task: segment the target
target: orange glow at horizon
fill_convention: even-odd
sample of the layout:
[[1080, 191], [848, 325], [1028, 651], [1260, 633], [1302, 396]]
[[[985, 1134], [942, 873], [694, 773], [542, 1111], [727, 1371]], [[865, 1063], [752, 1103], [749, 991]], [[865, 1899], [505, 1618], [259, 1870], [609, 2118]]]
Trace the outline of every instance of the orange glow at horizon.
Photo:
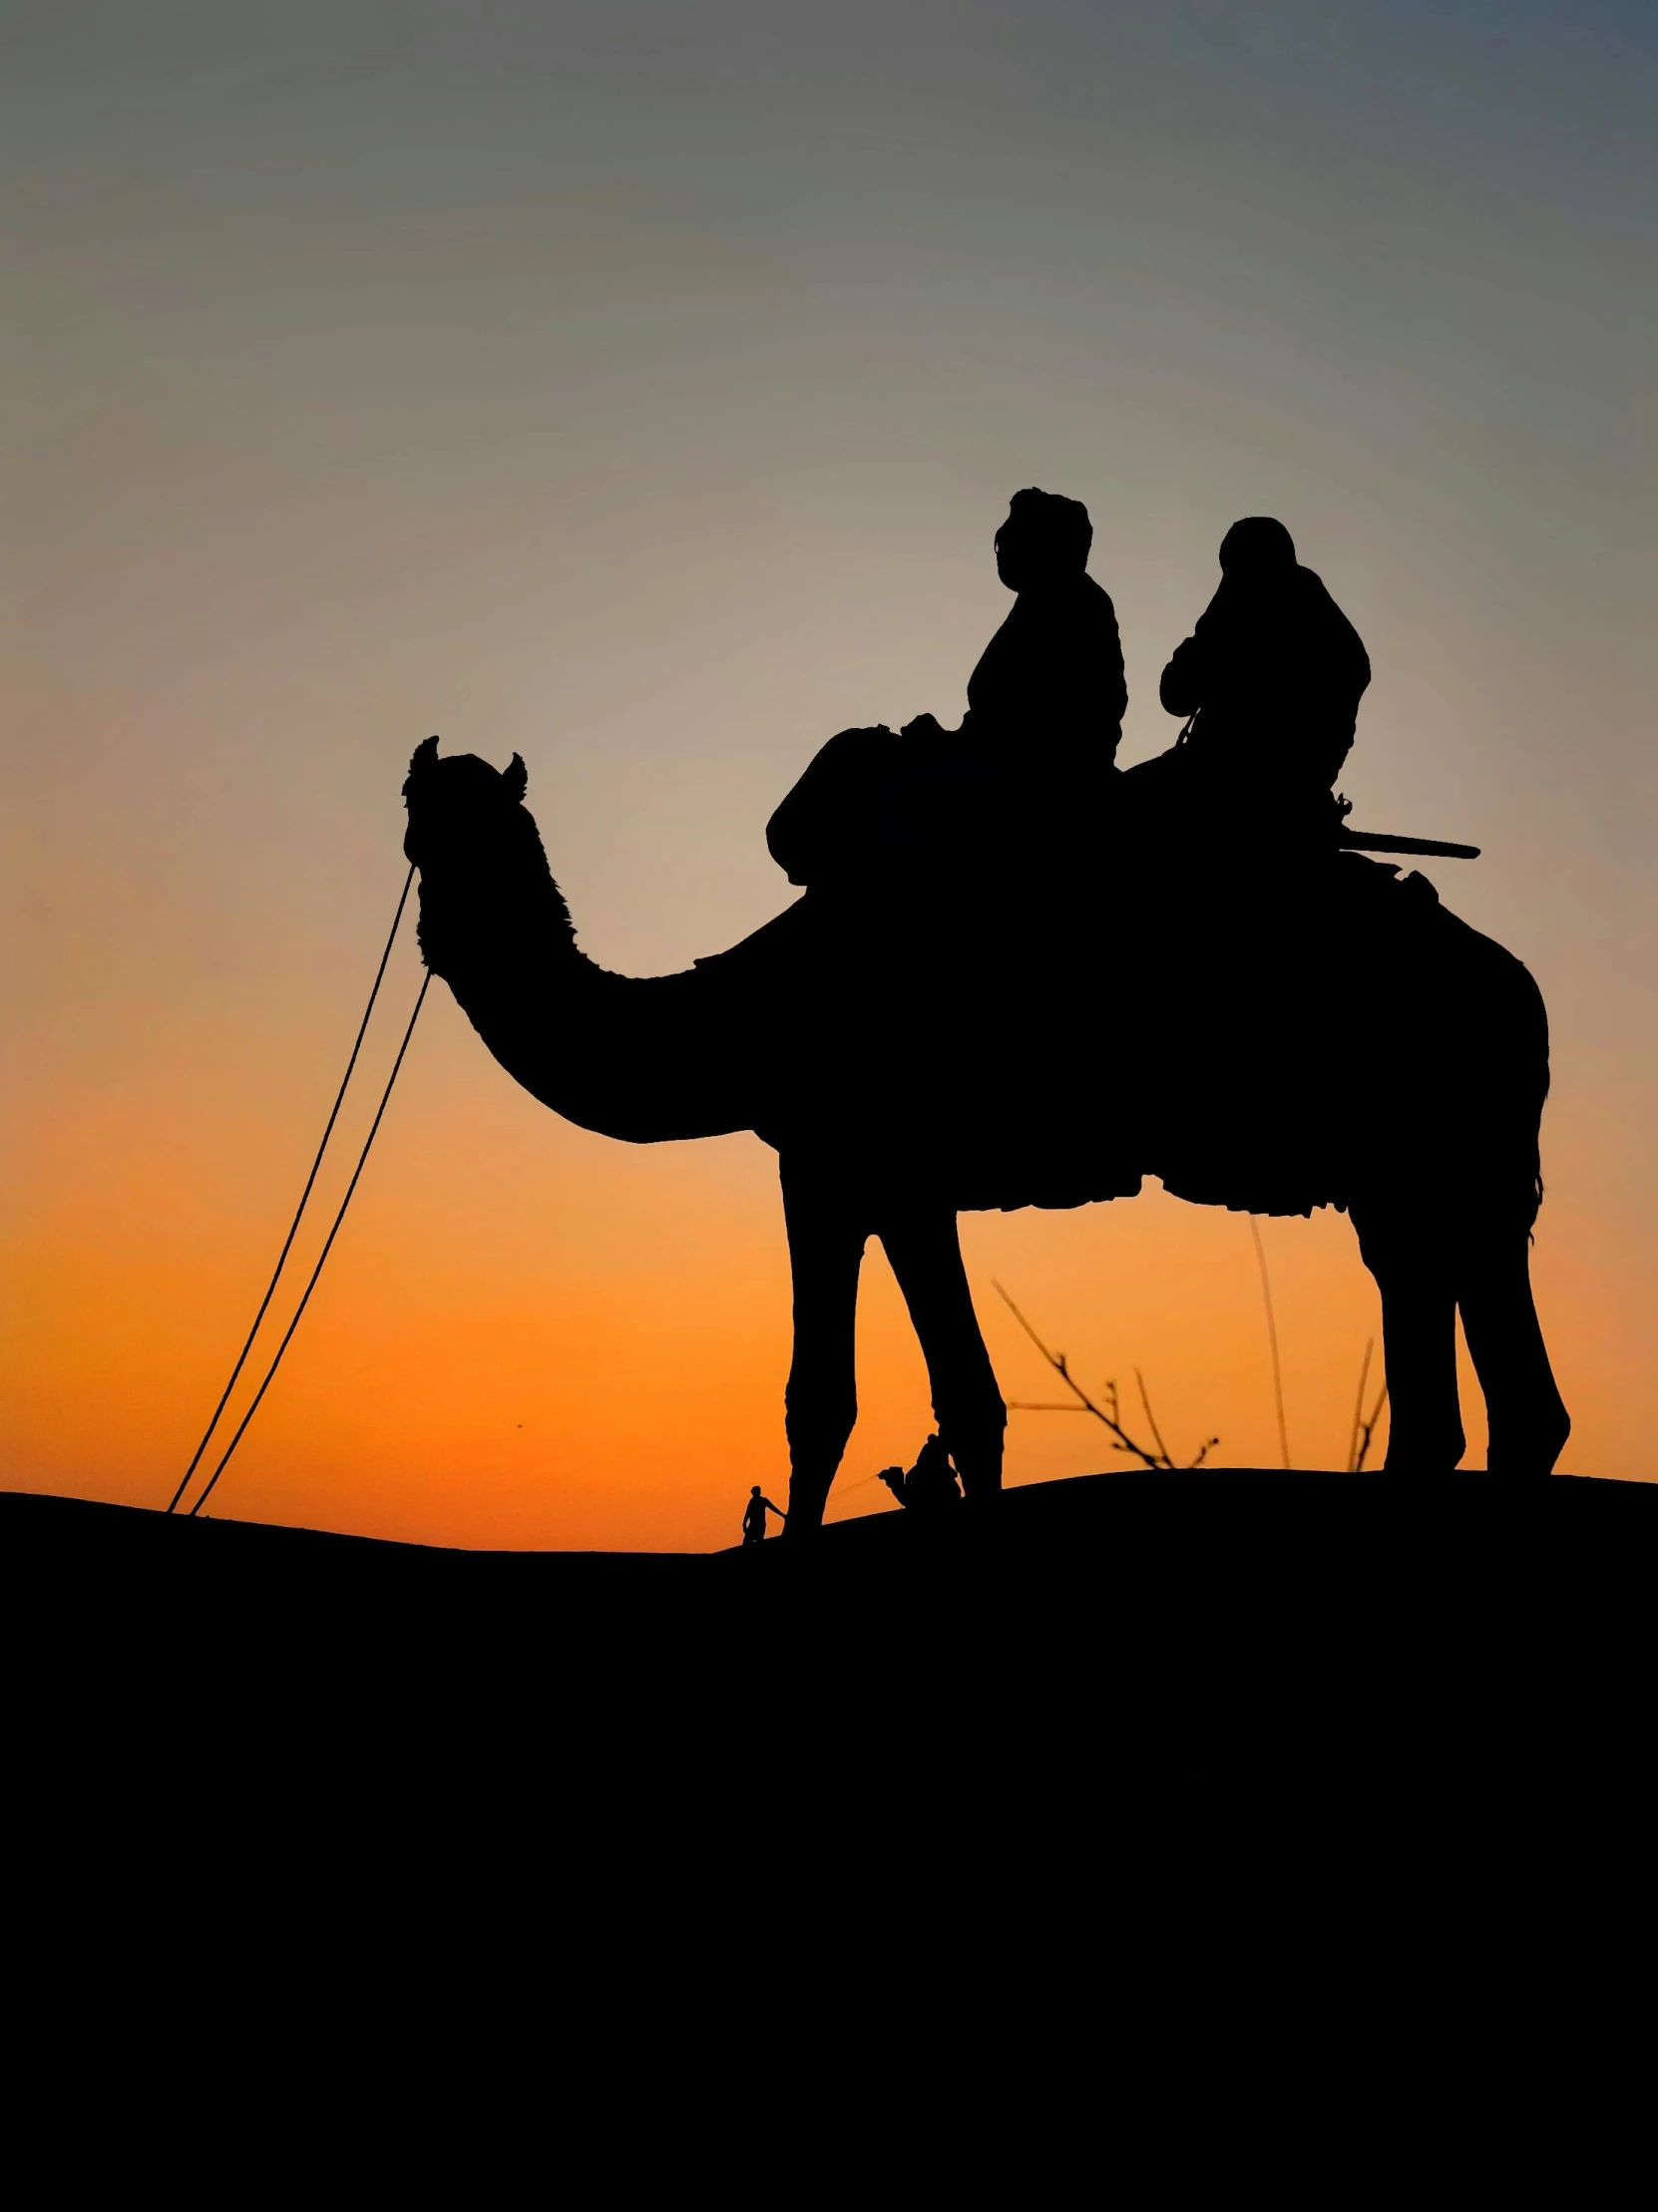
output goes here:
[[[731, 1541], [747, 1486], [786, 1483], [781, 1394], [789, 1356], [788, 1274], [773, 1156], [753, 1138], [633, 1149], [570, 1128], [516, 1091], [437, 985], [357, 1201], [280, 1374], [213, 1498], [211, 1513], [476, 1547], [705, 1549]], [[191, 1102], [105, 1098], [63, 1123], [57, 1140], [79, 1167], [72, 1198], [33, 1227], [34, 1300], [12, 1348], [30, 1417], [15, 1434], [33, 1487], [163, 1505], [229, 1366], [280, 1231], [280, 1167], [296, 1182], [305, 1164], [298, 1129], [224, 1115], [201, 1089]], [[999, 1281], [1091, 1390], [1116, 1379], [1129, 1429], [1145, 1433], [1132, 1370], [1143, 1371], [1160, 1428], [1180, 1461], [1218, 1432], [1212, 1464], [1274, 1466], [1279, 1456], [1263, 1310], [1246, 1218], [1173, 1202], [1150, 1185], [1142, 1199], [1074, 1212], [963, 1217], [964, 1245], [983, 1322], [1009, 1399], [1051, 1401], [1065, 1396], [994, 1291]], [[1343, 1218], [1263, 1222], [1282, 1347], [1289, 1433], [1296, 1465], [1342, 1466], [1365, 1342], [1380, 1333], [1377, 1298]], [[829, 1514], [891, 1510], [875, 1468], [912, 1457], [931, 1424], [924, 1370], [895, 1284], [872, 1243], [859, 1317], [860, 1418]], [[218, 1437], [227, 1442], [318, 1250], [389, 1057], [401, 1013], [381, 1023], [299, 1247]], [[1014, 1412], [1007, 1477], [1016, 1483], [1129, 1464], [1085, 1415]], [[1580, 1369], [1602, 1329], [1589, 1298], [1593, 1278], [1546, 1213], [1539, 1296], [1565, 1373]], [[1639, 1446], [1595, 1409], [1567, 1456], [1580, 1473], [1628, 1472]], [[1470, 1465], [1483, 1450], [1478, 1395], [1463, 1361]], [[406, 943], [387, 989], [403, 1005], [415, 979]]]

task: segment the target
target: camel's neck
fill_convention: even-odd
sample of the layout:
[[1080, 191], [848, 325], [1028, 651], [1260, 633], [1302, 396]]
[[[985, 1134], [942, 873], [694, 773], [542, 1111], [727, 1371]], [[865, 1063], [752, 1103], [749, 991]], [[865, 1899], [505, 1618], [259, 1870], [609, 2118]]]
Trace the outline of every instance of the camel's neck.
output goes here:
[[715, 1134], [753, 1125], [738, 1075], [712, 1033], [723, 1026], [704, 978], [696, 972], [638, 980], [600, 968], [578, 948], [568, 908], [552, 876], [534, 821], [521, 805], [495, 810], [484, 825], [468, 824], [468, 834], [414, 835], [417, 818], [411, 803], [412, 844], [421, 868], [421, 946], [428, 965], [445, 981], [494, 1056], [534, 1095], [566, 1118], [604, 1134], [640, 1142]]

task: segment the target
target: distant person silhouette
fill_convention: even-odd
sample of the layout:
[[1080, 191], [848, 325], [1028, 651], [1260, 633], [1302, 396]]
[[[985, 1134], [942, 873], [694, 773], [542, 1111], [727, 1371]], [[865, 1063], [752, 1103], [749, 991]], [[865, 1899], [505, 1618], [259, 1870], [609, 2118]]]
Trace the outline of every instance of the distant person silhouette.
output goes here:
[[[1016, 494], [994, 541], [999, 576], [1018, 597], [967, 681], [969, 710], [958, 731], [946, 731], [930, 713], [907, 723], [898, 741], [885, 726], [841, 732], [822, 748], [767, 824], [767, 847], [792, 884], [803, 887], [860, 877], [904, 864], [928, 838], [950, 844], [975, 806], [994, 823], [1011, 804], [1016, 816], [1078, 803], [1075, 778], [1109, 772], [1118, 745], [1127, 692], [1118, 629], [1111, 598], [1086, 572], [1093, 531], [1083, 503], [1030, 488]], [[969, 760], [981, 772], [979, 784], [951, 789]]]
[[1293, 540], [1282, 522], [1257, 516], [1233, 524], [1220, 545], [1221, 582], [1191, 635], [1177, 647], [1162, 674], [1159, 697], [1165, 709], [1190, 721], [1176, 751], [1129, 773], [1134, 780], [1178, 760], [1177, 805], [1189, 805], [1222, 827], [1253, 831], [1273, 826], [1293, 839], [1340, 821], [1330, 793], [1354, 740], [1358, 707], [1372, 674], [1364, 642], [1316, 573], [1298, 562]]
[[741, 1525], [743, 1548], [765, 1542], [767, 1532], [766, 1515], [769, 1510], [786, 1523], [787, 1515], [763, 1495], [759, 1485], [754, 1485], [745, 1508]]

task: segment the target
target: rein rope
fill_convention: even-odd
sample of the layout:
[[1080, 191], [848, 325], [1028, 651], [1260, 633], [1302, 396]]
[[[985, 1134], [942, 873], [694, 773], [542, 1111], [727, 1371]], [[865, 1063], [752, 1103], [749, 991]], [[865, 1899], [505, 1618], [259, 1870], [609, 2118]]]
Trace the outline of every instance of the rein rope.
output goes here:
[[[176, 1513], [217, 1428], [274, 1295], [305, 1213], [357, 1062], [404, 913], [416, 870], [410, 865], [348, 1062], [277, 1261], [246, 1337], [215, 1408], [166, 1512]], [[317, 1283], [364, 1168], [410, 1042], [431, 978], [427, 971], [363, 1148], [319, 1257], [284, 1335], [258, 1389], [211, 1474], [191, 1508], [189, 1517], [197, 1516], [216, 1485], [274, 1377]]]

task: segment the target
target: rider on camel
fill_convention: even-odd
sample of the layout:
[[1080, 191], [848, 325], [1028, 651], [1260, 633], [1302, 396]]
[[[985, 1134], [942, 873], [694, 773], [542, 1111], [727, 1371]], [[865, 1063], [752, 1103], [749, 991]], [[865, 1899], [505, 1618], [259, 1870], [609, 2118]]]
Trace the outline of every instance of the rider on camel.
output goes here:
[[1078, 779], [1101, 782], [1114, 762], [1127, 697], [1121, 648], [1112, 600], [1085, 571], [1093, 531], [1083, 504], [1032, 488], [1016, 494], [995, 541], [999, 576], [1017, 595], [1015, 605], [986, 648], [967, 683], [969, 710], [958, 731], [945, 731], [930, 713], [908, 724], [897, 742], [886, 728], [843, 732], [824, 746], [767, 824], [767, 846], [792, 883], [802, 886], [902, 862], [918, 838], [956, 821], [976, 790], [992, 818], [1075, 810]]
[[1162, 674], [1159, 696], [1166, 711], [1189, 720], [1176, 750], [1129, 773], [1131, 783], [1171, 804], [1177, 828], [1209, 828], [1228, 837], [1267, 831], [1281, 842], [1305, 843], [1340, 823], [1332, 788], [1354, 741], [1357, 711], [1372, 672], [1363, 641], [1315, 572], [1298, 563], [1290, 533], [1275, 519], [1255, 516], [1232, 525], [1220, 547], [1221, 583], [1191, 635], [1178, 646]]
[[[995, 542], [999, 577], [1017, 595], [1015, 605], [986, 648], [967, 684], [969, 711], [958, 734], [1001, 745], [1031, 740], [1043, 749], [1057, 743], [1085, 751], [1102, 766], [1114, 760], [1127, 699], [1122, 653], [1112, 600], [1085, 570], [1093, 536], [1084, 504], [1030, 488], [1016, 494]], [[906, 734], [939, 729], [931, 715], [909, 725]]]

